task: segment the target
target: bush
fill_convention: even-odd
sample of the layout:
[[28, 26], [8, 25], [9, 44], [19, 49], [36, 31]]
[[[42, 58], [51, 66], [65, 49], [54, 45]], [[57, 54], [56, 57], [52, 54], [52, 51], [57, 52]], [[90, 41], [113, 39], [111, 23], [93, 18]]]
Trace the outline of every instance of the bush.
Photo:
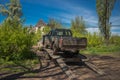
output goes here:
[[110, 43], [112, 44], [119, 45], [120, 47], [120, 36], [116, 35], [113, 35], [110, 39]]
[[35, 43], [33, 39], [34, 38], [34, 34], [29, 33], [27, 30], [28, 29], [23, 28], [22, 25], [17, 25], [16, 27], [15, 23], [13, 24], [11, 24], [7, 21], [6, 21], [1, 25], [0, 30], [0, 57], [4, 58], [5, 59], [7, 58], [9, 60], [20, 59], [33, 58], [35, 55], [30, 52], [30, 49], [33, 45]]
[[88, 33], [84, 35], [80, 35], [82, 34], [75, 32], [73, 29], [73, 36], [76, 37], [80, 37], [78, 38], [82, 37], [86, 37], [88, 42], [87, 50], [84, 51], [87, 51], [93, 54], [99, 52], [120, 52], [120, 36], [114, 35], [112, 35], [109, 41], [109, 45], [106, 45], [104, 42], [103, 36], [102, 38], [99, 33], [92, 33], [94, 34]]
[[88, 41], [88, 47], [94, 47], [99, 46], [103, 44], [103, 38], [97, 33], [93, 33], [95, 34], [88, 33], [86, 36], [86, 37]]

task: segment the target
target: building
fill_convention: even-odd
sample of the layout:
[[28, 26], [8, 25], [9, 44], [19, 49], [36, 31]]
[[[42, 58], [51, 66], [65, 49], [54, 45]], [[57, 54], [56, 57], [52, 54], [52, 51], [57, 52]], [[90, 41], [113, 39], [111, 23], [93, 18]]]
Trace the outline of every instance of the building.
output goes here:
[[36, 34], [39, 29], [41, 31], [41, 35], [44, 35], [44, 29], [46, 25], [46, 24], [41, 18], [41, 21], [40, 19], [36, 25], [35, 24], [34, 30]]

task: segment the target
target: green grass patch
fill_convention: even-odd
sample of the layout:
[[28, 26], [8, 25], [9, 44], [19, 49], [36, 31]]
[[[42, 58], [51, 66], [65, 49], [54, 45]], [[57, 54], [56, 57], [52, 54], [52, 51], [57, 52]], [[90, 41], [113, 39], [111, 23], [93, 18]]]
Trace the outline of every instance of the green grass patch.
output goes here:
[[[109, 54], [114, 53], [112, 54], [116, 53], [119, 55], [120, 53], [120, 46], [113, 45], [109, 45], [107, 46], [103, 45], [101, 46], [93, 47], [89, 47], [85, 50], [82, 50], [81, 53], [85, 54], [83, 53], [90, 54]], [[117, 54], [115, 54], [115, 55], [116, 55]]]

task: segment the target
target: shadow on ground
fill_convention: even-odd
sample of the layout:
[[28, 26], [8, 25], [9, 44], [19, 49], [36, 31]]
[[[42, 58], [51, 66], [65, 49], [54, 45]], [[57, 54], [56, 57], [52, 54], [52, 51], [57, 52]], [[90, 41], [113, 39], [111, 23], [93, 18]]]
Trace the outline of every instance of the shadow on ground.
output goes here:
[[[32, 74], [37, 73], [39, 73], [44, 71], [48, 71], [52, 69], [56, 68], [56, 66], [49, 67], [49, 65], [46, 66], [42, 68], [38, 69], [36, 69], [31, 71], [27, 71], [16, 73], [9, 74], [11, 73], [9, 72], [1, 73], [0, 76], [4, 76], [5, 77], [1, 77], [0, 80], [12, 80], [26, 78], [43, 78], [52, 77], [57, 75], [64, 74], [61, 70], [61, 72], [58, 72], [54, 74], [38, 75], [26, 76], [22, 76], [29, 73], [34, 73]], [[6, 75], [8, 76], [5, 76]]]

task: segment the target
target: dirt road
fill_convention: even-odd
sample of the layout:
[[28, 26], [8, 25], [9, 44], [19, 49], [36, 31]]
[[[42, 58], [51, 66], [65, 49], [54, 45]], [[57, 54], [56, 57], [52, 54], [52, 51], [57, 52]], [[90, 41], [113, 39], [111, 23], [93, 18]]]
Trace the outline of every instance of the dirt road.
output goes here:
[[[103, 70], [106, 74], [103, 76], [101, 76], [89, 69], [81, 65], [78, 66], [78, 64], [74, 64], [70, 65], [68, 64], [71, 69], [76, 76], [77, 76], [77, 80], [120, 80], [120, 58], [107, 56], [103, 56], [93, 55], [95, 56], [90, 56], [93, 58], [89, 61], [91, 61], [91, 63], [95, 64], [99, 69]], [[63, 73], [59, 66], [54, 66], [56, 65], [52, 62], [48, 62], [50, 63], [48, 65], [44, 64], [44, 68], [41, 69], [41, 70], [37, 68], [39, 65], [39, 63], [35, 70], [28, 72], [24, 72], [12, 74], [10, 74], [6, 76], [6, 74], [1, 72], [0, 71], [0, 76], [4, 76], [5, 77], [0, 77], [0, 80], [11, 80], [9, 79], [14, 80], [14, 79], [21, 80], [68, 80], [68, 78], [65, 74], [64, 71]]]

